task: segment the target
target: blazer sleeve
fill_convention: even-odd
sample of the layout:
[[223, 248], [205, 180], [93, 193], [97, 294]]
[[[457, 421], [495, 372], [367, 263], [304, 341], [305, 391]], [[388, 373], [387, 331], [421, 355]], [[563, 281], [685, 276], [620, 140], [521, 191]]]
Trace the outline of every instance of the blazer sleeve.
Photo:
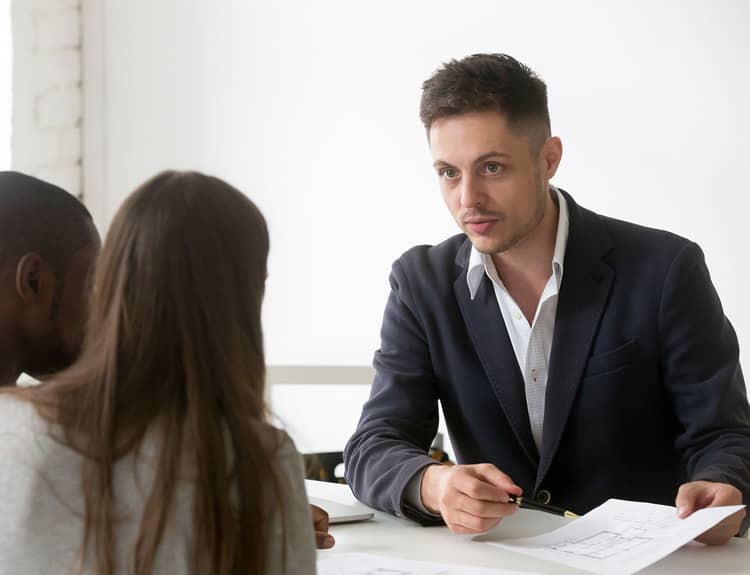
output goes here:
[[386, 305], [381, 331], [381, 345], [374, 358], [375, 376], [369, 399], [365, 404], [356, 430], [346, 446], [344, 453], [346, 479], [356, 497], [370, 506], [394, 514], [405, 515], [423, 524], [443, 523], [441, 519], [424, 513], [404, 501], [405, 491], [410, 480], [425, 467], [436, 462], [427, 455], [438, 426], [438, 397], [427, 338], [410, 290], [409, 279], [401, 262], [397, 260], [393, 265], [390, 277], [391, 292]]
[[738, 488], [743, 494], [743, 502], [750, 506], [750, 413], [743, 376], [739, 361], [739, 347], [735, 332], [725, 315], [705, 263], [703, 253], [695, 243], [688, 243], [673, 261], [667, 274], [660, 306], [659, 323], [662, 347], [661, 362], [664, 384], [670, 392], [681, 430], [676, 440], [676, 447], [683, 453], [690, 480], [703, 480], [728, 483]]

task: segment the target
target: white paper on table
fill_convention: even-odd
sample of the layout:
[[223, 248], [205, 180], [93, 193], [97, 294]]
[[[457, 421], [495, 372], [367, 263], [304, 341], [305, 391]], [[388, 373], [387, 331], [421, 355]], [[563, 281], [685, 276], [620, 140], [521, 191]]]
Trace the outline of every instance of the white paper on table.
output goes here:
[[470, 566], [408, 560], [397, 558], [361, 553], [340, 553], [325, 556], [317, 560], [317, 567], [318, 575], [534, 575], [530, 572], [522, 572]]
[[685, 519], [678, 519], [676, 507], [615, 499], [611, 499], [585, 515], [551, 532], [533, 537], [487, 542], [502, 548], [605, 575], [630, 575], [654, 563], [686, 544], [730, 515], [742, 509], [744, 505], [707, 508], [695, 512]]

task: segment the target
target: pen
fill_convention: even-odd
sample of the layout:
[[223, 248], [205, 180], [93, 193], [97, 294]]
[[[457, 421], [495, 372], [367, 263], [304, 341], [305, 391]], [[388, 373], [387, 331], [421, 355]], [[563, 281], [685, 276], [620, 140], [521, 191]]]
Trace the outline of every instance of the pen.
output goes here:
[[540, 503], [536, 501], [522, 497], [509, 495], [509, 501], [516, 504], [523, 509], [529, 509], [541, 511], [573, 519], [580, 517], [578, 515], [570, 511], [547, 504]]

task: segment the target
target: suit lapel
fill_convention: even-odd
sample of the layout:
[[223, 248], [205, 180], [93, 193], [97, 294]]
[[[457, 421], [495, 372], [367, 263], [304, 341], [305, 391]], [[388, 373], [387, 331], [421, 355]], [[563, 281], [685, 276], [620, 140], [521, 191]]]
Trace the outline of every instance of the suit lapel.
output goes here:
[[471, 244], [468, 238], [458, 253], [456, 260], [461, 270], [454, 283], [454, 293], [476, 351], [496, 397], [528, 459], [536, 467], [538, 463], [538, 453], [531, 433], [525, 394], [525, 387], [515, 354], [502, 317], [490, 279], [485, 275], [474, 300], [471, 300], [466, 275]]
[[612, 248], [609, 236], [599, 216], [577, 206], [569, 195], [565, 193], [570, 215], [570, 229], [564, 264], [564, 272], [558, 301], [546, 392], [542, 449], [535, 490], [540, 487], [557, 450], [580, 383], [581, 377], [606, 304], [615, 273], [601, 258]]

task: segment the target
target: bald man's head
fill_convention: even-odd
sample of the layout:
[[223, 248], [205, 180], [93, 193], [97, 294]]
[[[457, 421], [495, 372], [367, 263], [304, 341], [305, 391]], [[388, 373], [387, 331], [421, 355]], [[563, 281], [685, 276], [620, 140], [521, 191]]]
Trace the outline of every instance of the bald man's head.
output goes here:
[[73, 361], [79, 352], [83, 333], [90, 272], [99, 249], [100, 241], [90, 214], [79, 200], [56, 186], [17, 172], [0, 172], [0, 384], [12, 383], [21, 370], [37, 377], [64, 368]]

